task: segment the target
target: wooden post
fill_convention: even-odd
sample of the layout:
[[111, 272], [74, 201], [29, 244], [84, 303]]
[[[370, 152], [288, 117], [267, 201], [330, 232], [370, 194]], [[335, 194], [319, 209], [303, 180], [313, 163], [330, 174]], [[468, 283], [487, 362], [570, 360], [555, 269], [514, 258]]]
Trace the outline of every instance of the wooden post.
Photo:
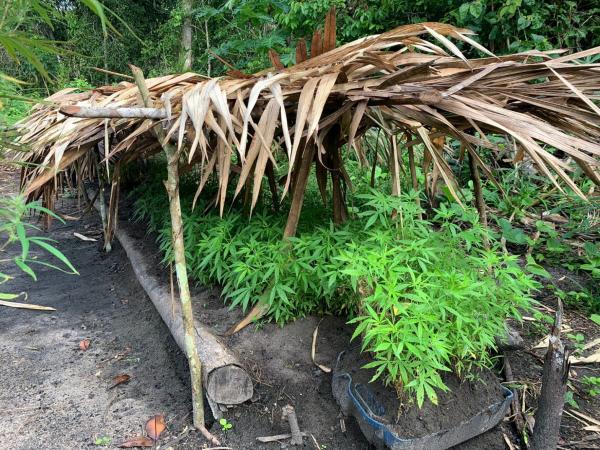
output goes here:
[[[487, 214], [485, 202], [483, 196], [482, 184], [478, 168], [474, 158], [469, 151], [468, 153], [469, 167], [474, 187], [474, 191], [476, 202], [476, 207], [478, 211], [480, 223], [487, 232], [488, 226]], [[483, 243], [485, 250], [490, 248], [489, 240], [486, 233], [483, 237]]]
[[[409, 164], [412, 186], [414, 191], [417, 192], [419, 188], [418, 183], [414, 153], [414, 147], [410, 145], [407, 145], [408, 148]], [[421, 205], [419, 196], [417, 196], [415, 201], [417, 206], [420, 207]], [[419, 212], [418, 217], [420, 219], [422, 219], [422, 214], [423, 213]], [[410, 135], [406, 134], [406, 139], [408, 143]]]
[[347, 208], [342, 187], [342, 176], [341, 174], [343, 162], [341, 156], [341, 151], [339, 143], [340, 133], [340, 128], [336, 124], [327, 134], [324, 141], [324, 145], [332, 165], [332, 170], [331, 174], [332, 182], [332, 198], [333, 220], [336, 225], [340, 225], [346, 221], [348, 216]]
[[68, 116], [84, 118], [138, 118], [163, 119], [167, 117], [167, 111], [163, 108], [159, 109], [155, 108], [123, 107], [88, 107], [73, 105], [66, 105], [59, 108], [60, 113]]
[[292, 200], [284, 233], [284, 239], [286, 238], [295, 236], [303, 203], [311, 166], [314, 158], [316, 147], [315, 143], [307, 143], [304, 149], [300, 163], [300, 165], [293, 189]]
[[268, 180], [269, 188], [271, 193], [273, 210], [278, 211], [279, 209], [279, 199], [277, 183], [275, 176], [274, 168], [273, 163], [269, 160], [266, 166], [266, 173]]
[[[191, 375], [193, 414], [193, 423], [212, 444], [220, 445], [216, 438], [205, 428], [202, 382], [202, 366], [197, 352], [193, 313], [187, 271], [179, 190], [179, 178], [178, 165], [179, 155], [175, 147], [165, 140], [165, 132], [160, 123], [152, 128], [157, 138], [162, 144], [167, 160], [167, 169], [168, 177], [164, 184], [169, 196], [170, 212], [175, 263], [175, 269], [177, 277], [180, 297], [185, 338], [185, 349]], [[142, 70], [134, 66], [130, 66], [145, 106], [151, 109], [152, 103]]]
[[531, 446], [532, 450], [544, 450], [557, 448], [560, 432], [560, 427], [569, 372], [569, 352], [563, 345], [560, 339], [563, 309], [562, 303], [559, 299], [553, 328], [549, 340], [548, 348], [545, 358], [542, 380], [542, 388], [535, 417], [535, 424]]
[[109, 226], [107, 216], [107, 209], [105, 201], [105, 193], [104, 180], [101, 173], [102, 169], [102, 165], [99, 161], [96, 165], [96, 169], [97, 173], [99, 189], [99, 196], [100, 214], [103, 230], [104, 243], [103, 248], [106, 252], [111, 252], [111, 240], [109, 236]]

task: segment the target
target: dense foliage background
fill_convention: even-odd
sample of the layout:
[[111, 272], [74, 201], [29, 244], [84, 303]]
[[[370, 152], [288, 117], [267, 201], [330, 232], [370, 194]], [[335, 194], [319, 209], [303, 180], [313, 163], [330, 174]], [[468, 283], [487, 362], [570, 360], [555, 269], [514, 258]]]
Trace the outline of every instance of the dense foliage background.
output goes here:
[[[272, 48], [279, 52], [284, 65], [292, 63], [295, 57], [294, 47], [299, 38], [309, 38], [313, 30], [322, 26], [325, 14], [333, 4], [337, 7], [338, 41], [342, 43], [408, 23], [424, 21], [449, 22], [478, 31], [481, 42], [498, 54], [536, 48], [565, 47], [579, 49], [600, 45], [600, 1], [488, 0], [461, 1], [454, 0], [193, 0], [194, 48], [194, 71], [216, 75], [224, 73], [227, 67], [208, 52], [207, 48], [241, 70], [253, 72], [269, 66], [267, 51]], [[104, 67], [116, 72], [128, 73], [127, 63], [135, 63], [150, 75], [178, 71], [183, 11], [179, 0], [104, 0], [111, 21], [121, 36], [113, 31], [104, 37], [99, 17], [82, 3], [67, 1], [53, 2], [49, 21], [40, 21], [35, 8], [36, 2], [24, 2], [21, 8], [18, 29], [30, 36], [61, 41], [68, 52], [60, 55], [46, 54], [41, 57], [51, 79], [46, 81], [29, 63], [18, 64], [0, 49], [0, 65], [7, 74], [31, 83], [24, 91], [42, 93], [67, 85], [88, 83], [92, 85], [119, 80], [94, 70], [93, 67]], [[29, 14], [33, 20], [24, 20]]]

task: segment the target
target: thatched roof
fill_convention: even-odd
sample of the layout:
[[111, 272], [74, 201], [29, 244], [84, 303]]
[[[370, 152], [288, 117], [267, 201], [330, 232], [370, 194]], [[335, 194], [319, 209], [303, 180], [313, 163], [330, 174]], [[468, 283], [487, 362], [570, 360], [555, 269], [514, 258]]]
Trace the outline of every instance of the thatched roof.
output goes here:
[[[315, 163], [328, 166], [324, 158], [331, 149], [325, 135], [334, 128], [339, 135], [334, 147], [348, 143], [355, 151], [359, 160], [365, 161], [360, 138], [370, 127], [379, 127], [391, 136], [403, 132], [409, 145], [424, 144], [429, 167], [453, 189], [453, 175], [444, 153], [455, 151], [438, 138], [445, 135], [458, 140], [488, 176], [492, 175], [477, 154], [482, 147], [499, 152], [498, 139], [488, 139], [488, 134], [508, 136], [515, 146], [515, 161], [527, 155], [547, 178], [584, 196], [568, 174], [578, 167], [599, 184], [600, 144], [599, 107], [593, 102], [600, 97], [600, 64], [582, 64], [581, 59], [600, 52], [600, 48], [569, 55], [564, 51], [533, 51], [497, 57], [469, 38], [471, 31], [436, 22], [407, 25], [335, 48], [335, 22], [329, 15], [323, 33], [315, 33], [309, 54], [303, 41], [298, 44], [296, 65], [283, 69], [275, 52], [270, 55], [276, 68], [249, 76], [233, 69], [227, 77], [209, 79], [191, 72], [146, 80], [154, 103], [163, 105], [169, 116], [162, 121], [169, 137], [178, 147], [187, 161], [202, 165], [201, 188], [211, 173], [216, 173], [221, 181], [217, 203], [224, 208], [228, 183], [236, 183], [236, 194], [252, 179], [254, 183], [252, 199], [254, 206], [268, 162], [289, 164], [288, 176], [294, 172], [307, 154], [304, 149], [313, 144], [317, 147]], [[75, 161], [91, 162], [90, 155], [107, 134], [112, 143], [108, 157], [112, 161], [128, 161], [161, 149], [151, 131], [154, 119], [117, 118], [108, 120], [69, 117], [59, 112], [60, 106], [71, 105], [106, 107], [143, 106], [136, 85], [125, 81], [115, 86], [104, 86], [81, 94], [67, 88], [46, 99], [49, 103], [37, 105], [21, 126], [25, 132], [19, 141], [33, 150], [23, 156], [26, 162], [41, 165], [24, 169], [23, 178], [26, 191], [35, 198], [54, 187], [54, 172], [72, 166]], [[454, 42], [461, 42], [489, 55], [480, 59], [467, 59]], [[290, 175], [282, 193], [288, 192]], [[562, 151], [560, 158], [554, 149]]]

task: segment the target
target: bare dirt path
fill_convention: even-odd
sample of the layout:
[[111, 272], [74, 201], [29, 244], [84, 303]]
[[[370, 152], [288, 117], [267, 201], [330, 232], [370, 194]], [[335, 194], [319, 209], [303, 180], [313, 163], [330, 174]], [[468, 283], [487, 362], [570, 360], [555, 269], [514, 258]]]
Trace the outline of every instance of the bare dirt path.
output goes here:
[[[40, 267], [37, 272], [39, 281], [35, 282], [5, 264], [0, 270], [17, 276], [2, 288], [13, 292], [28, 291], [29, 302], [57, 308], [56, 312], [49, 313], [0, 307], [0, 449], [57, 449], [100, 448], [97, 443], [106, 443], [110, 449], [125, 438], [140, 434], [146, 420], [155, 414], [164, 413], [174, 434], [189, 422], [189, 386], [185, 360], [154, 308], [137, 282], [122, 249], [118, 245], [109, 255], [99, 251], [99, 242], [84, 242], [73, 236], [74, 231], [92, 237], [99, 237], [100, 227], [96, 215], [89, 215], [81, 220], [52, 224], [51, 236], [59, 241], [59, 246], [79, 271], [79, 277]], [[108, 390], [113, 377], [123, 373], [131, 375], [129, 383]], [[75, 201], [65, 201], [60, 210], [67, 214], [78, 215]], [[79, 349], [79, 341], [89, 339], [92, 345], [85, 353]], [[0, 176], [6, 189], [7, 182], [14, 177], [4, 171]], [[163, 442], [168, 444], [169, 438], [167, 434]]]

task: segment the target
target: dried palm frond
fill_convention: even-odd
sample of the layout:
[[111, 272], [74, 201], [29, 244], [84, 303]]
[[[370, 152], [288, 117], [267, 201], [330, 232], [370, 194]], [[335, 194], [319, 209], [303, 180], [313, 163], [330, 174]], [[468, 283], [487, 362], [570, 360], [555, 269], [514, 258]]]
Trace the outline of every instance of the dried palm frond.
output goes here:
[[[445, 137], [455, 138], [487, 177], [492, 175], [478, 152], [483, 148], [499, 153], [499, 146], [488, 135], [509, 136], [521, 157], [526, 154], [543, 174], [561, 190], [565, 185], [581, 197], [585, 196], [570, 176], [577, 164], [588, 177], [599, 184], [600, 140], [599, 113], [600, 65], [577, 62], [580, 54], [551, 57], [565, 51], [532, 51], [497, 57], [469, 37], [473, 32], [442, 23], [424, 23], [401, 26], [380, 35], [366, 37], [335, 49], [335, 14], [328, 14], [324, 32], [315, 32], [309, 55], [304, 41], [298, 42], [296, 65], [284, 69], [276, 53], [270, 53], [276, 68], [250, 76], [234, 70], [226, 77], [209, 79], [193, 73], [170, 75], [146, 80], [155, 105], [161, 103], [170, 116], [162, 121], [169, 139], [176, 143], [181, 159], [201, 167], [197, 198], [211, 174], [219, 179], [217, 202], [222, 214], [230, 182], [235, 184], [235, 195], [251, 187], [250, 207], [256, 204], [267, 168], [283, 163], [289, 166], [282, 193], [303, 188], [301, 172], [316, 162], [320, 188], [327, 188], [327, 170], [346, 180], [343, 160], [334, 171], [330, 166], [342, 144], [354, 149], [360, 162], [366, 161], [359, 138], [375, 126], [389, 136], [403, 134], [408, 146], [423, 144], [425, 159], [436, 177], [443, 179], [452, 194], [459, 199], [451, 166], [447, 162], [447, 153], [453, 151], [445, 142]], [[72, 105], [109, 108], [142, 106], [136, 85], [125, 81], [116, 86], [104, 86], [81, 94], [68, 89], [56, 93], [20, 124], [26, 131], [19, 141], [33, 148], [24, 161], [39, 166], [24, 168], [23, 181], [27, 193], [36, 198], [46, 189], [53, 189], [55, 175], [86, 155], [105, 139], [104, 119], [68, 117], [60, 112], [60, 106]], [[113, 144], [107, 159], [128, 161], [160, 150], [151, 132], [155, 119], [112, 118], [107, 131]], [[486, 53], [486, 58], [467, 59], [455, 41]], [[598, 48], [583, 54], [600, 53]], [[557, 149], [568, 158], [556, 155]]]

